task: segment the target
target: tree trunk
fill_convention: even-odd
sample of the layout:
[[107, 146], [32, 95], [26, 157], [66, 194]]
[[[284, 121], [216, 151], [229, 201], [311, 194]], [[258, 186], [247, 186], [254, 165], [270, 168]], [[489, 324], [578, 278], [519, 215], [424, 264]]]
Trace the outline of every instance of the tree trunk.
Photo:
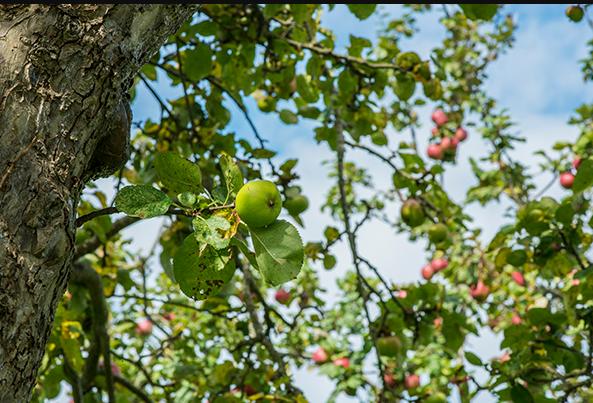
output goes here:
[[137, 71], [181, 25], [195, 10], [194, 6], [166, 5], [2, 5], [0, 11], [0, 402], [28, 402], [51, 327], [56, 305], [63, 293], [69, 276], [74, 245], [76, 207], [85, 179], [112, 171], [125, 160], [129, 133], [128, 90]]

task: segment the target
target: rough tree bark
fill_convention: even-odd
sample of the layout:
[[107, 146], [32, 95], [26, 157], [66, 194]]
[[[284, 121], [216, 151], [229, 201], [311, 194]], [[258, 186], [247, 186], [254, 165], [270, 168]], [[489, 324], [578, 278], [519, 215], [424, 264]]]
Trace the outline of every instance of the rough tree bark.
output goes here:
[[195, 10], [195, 6], [165, 5], [2, 5], [0, 11], [0, 402], [28, 402], [51, 327], [57, 301], [63, 294], [69, 276], [74, 242], [76, 208], [85, 179], [105, 173], [125, 160], [129, 131], [129, 106], [127, 92], [137, 71], [181, 25]]

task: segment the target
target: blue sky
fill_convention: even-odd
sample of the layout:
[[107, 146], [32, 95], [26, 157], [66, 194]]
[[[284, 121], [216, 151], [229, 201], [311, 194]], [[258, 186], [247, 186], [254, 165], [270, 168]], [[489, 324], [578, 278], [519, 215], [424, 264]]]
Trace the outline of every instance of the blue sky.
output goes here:
[[[537, 159], [531, 155], [536, 149], [549, 149], [552, 144], [560, 139], [574, 140], [578, 134], [576, 129], [566, 124], [576, 106], [593, 99], [593, 85], [583, 83], [578, 62], [587, 55], [586, 42], [593, 37], [593, 30], [584, 22], [577, 24], [570, 22], [564, 15], [565, 5], [514, 5], [505, 7], [505, 13], [512, 13], [519, 26], [514, 47], [491, 66], [488, 71], [489, 77], [486, 86], [491, 95], [498, 99], [500, 106], [508, 108], [516, 124], [517, 131], [527, 138], [526, 144], [515, 150], [514, 156], [532, 167], [532, 172], [537, 173]], [[311, 208], [303, 215], [307, 225], [302, 233], [305, 240], [320, 240], [323, 229], [332, 220], [318, 210], [331, 183], [325, 176], [326, 168], [320, 162], [332, 156], [324, 146], [315, 145], [311, 122], [301, 122], [297, 125], [287, 126], [274, 116], [259, 113], [253, 101], [247, 101], [252, 117], [261, 133], [270, 140], [270, 147], [277, 150], [281, 159], [295, 157], [300, 159], [297, 169], [305, 193], [310, 196]], [[373, 221], [361, 234], [361, 251], [377, 265], [385, 276], [396, 283], [419, 281], [419, 271], [426, 259], [422, 244], [410, 244], [404, 236], [394, 235], [392, 229]], [[468, 163], [468, 156], [484, 155], [485, 145], [477, 135], [470, 132], [470, 139], [461, 148], [459, 165], [448, 169], [445, 179], [445, 186], [457, 200], [462, 200], [468, 187], [474, 183]], [[324, 17], [324, 24], [335, 32], [341, 45], [347, 44], [349, 34], [372, 37], [380, 23], [377, 16], [361, 22], [349, 13], [342, 4]], [[437, 45], [443, 37], [444, 29], [437, 23], [441, 11], [438, 7], [435, 12], [421, 17], [418, 22], [420, 32], [405, 44], [425, 58], [432, 47]], [[502, 214], [508, 204], [504, 201], [498, 205], [489, 205], [487, 209], [477, 206], [470, 206], [467, 211], [474, 217], [476, 225], [485, 228], [483, 239], [488, 239], [504, 221]], [[316, 403], [324, 402], [330, 391], [329, 380], [306, 369], [296, 372], [297, 383], [302, 387], [310, 401]], [[159, 117], [158, 105], [140, 84], [133, 107], [134, 121]], [[330, 272], [320, 270], [321, 277], [329, 292], [330, 298], [338, 292], [334, 280], [348, 269], [349, 255], [344, 245], [337, 245], [338, 267]], [[126, 232], [137, 249], [146, 249], [153, 241], [159, 219], [137, 225]], [[487, 359], [499, 354], [498, 339], [487, 330], [480, 337], [468, 340], [472, 350]], [[390, 176], [378, 162], [369, 159], [366, 155], [353, 152], [347, 157], [368, 168], [375, 175], [374, 181], [377, 186], [389, 187]], [[234, 116], [228, 129], [248, 138], [253, 136], [241, 113], [229, 103]], [[424, 128], [419, 131], [419, 142], [426, 145], [430, 130], [428, 106], [421, 113]], [[158, 91], [166, 97], [177, 97], [177, 91], [170, 88], [165, 80], [159, 80]], [[394, 16], [401, 12], [401, 6], [383, 5], [381, 10]], [[556, 184], [548, 194], [559, 197], [563, 191]], [[483, 394], [475, 401], [484, 402], [495, 401], [490, 397]], [[537, 181], [540, 186], [550, 180], [550, 176], [540, 176]], [[101, 181], [101, 185], [110, 195], [109, 181]], [[343, 396], [339, 402], [358, 401]]]

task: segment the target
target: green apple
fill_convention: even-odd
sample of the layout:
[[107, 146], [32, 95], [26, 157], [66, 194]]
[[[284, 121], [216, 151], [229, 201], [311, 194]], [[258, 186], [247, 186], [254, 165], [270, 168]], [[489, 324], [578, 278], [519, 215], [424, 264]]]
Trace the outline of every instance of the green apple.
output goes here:
[[584, 15], [584, 11], [583, 8], [577, 5], [573, 5], [575, 6], [569, 6], [566, 10], [566, 14], [569, 18], [571, 20], [574, 22], [579, 22], [583, 19]]
[[436, 392], [438, 393], [433, 394], [425, 399], [424, 402], [427, 403], [446, 403], [447, 401], [446, 395], [440, 392]]
[[281, 195], [274, 183], [264, 180], [255, 180], [244, 185], [237, 194], [235, 204], [236, 210], [239, 216], [248, 226], [256, 228], [266, 226], [274, 222], [279, 215], [282, 207]]
[[401, 349], [401, 343], [400, 339], [396, 336], [388, 336], [384, 337], [381, 337], [376, 340], [377, 345], [377, 349], [381, 355], [389, 357], [393, 357], [397, 356]]
[[415, 199], [407, 199], [403, 204], [401, 208], [401, 217], [403, 221], [411, 227], [415, 227], [423, 223], [425, 219], [425, 215], [422, 207], [419, 201]]
[[309, 206], [309, 202], [306, 196], [300, 194], [289, 198], [284, 202], [284, 206], [291, 215], [297, 216], [306, 210]]
[[435, 244], [440, 242], [446, 239], [448, 234], [448, 230], [446, 225], [441, 223], [436, 223], [431, 226], [428, 230], [428, 234], [429, 238], [430, 241]]

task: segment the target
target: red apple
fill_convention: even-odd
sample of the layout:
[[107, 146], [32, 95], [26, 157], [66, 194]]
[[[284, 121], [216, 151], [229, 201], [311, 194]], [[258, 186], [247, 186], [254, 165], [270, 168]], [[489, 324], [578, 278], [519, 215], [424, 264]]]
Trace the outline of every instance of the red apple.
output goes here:
[[573, 279], [571, 280], [571, 284], [572, 286], [576, 286], [580, 285], [580, 279]]
[[166, 321], [171, 321], [175, 319], [175, 313], [171, 312], [166, 312], [162, 314], [163, 319], [168, 320]]
[[136, 326], [136, 333], [140, 335], [141, 336], [147, 336], [151, 334], [152, 333], [153, 325], [150, 319], [144, 319], [140, 321], [139, 321]]
[[444, 111], [440, 109], [438, 109], [433, 112], [431, 117], [433, 121], [437, 126], [441, 126], [447, 123], [448, 122], [448, 118]]
[[518, 325], [522, 323], [522, 319], [521, 318], [518, 314], [514, 314], [512, 317], [511, 321], [513, 325]]
[[404, 384], [405, 384], [406, 389], [413, 389], [417, 388], [420, 384], [420, 379], [418, 375], [414, 374], [407, 374], [405, 378]]
[[502, 363], [508, 362], [511, 358], [510, 353], [506, 352], [504, 352], [499, 358], [498, 356], [498, 360], [501, 364]]
[[582, 161], [580, 157], [575, 156], [572, 162], [572, 165], [574, 169], [578, 170], [579, 167]]
[[561, 186], [567, 189], [570, 189], [573, 185], [575, 177], [572, 173], [568, 172], [565, 172], [560, 174], [560, 182]]
[[426, 280], [430, 280], [434, 273], [433, 268], [432, 269], [431, 265], [426, 265], [421, 269], [421, 273], [422, 277]]
[[407, 297], [407, 291], [405, 290], [399, 290], [397, 294], [397, 297], [403, 299]]
[[525, 286], [525, 281], [524, 277], [521, 272], [517, 271], [513, 271], [511, 274], [511, 276], [513, 280], [516, 283], [521, 286]]
[[486, 299], [489, 294], [489, 287], [484, 284], [480, 279], [475, 285], [471, 286], [470, 290], [470, 294], [474, 299], [478, 300], [482, 300]]
[[385, 385], [389, 387], [391, 387], [395, 386], [396, 382], [394, 377], [393, 374], [386, 372], [383, 377]]
[[334, 365], [343, 367], [344, 368], [349, 368], [350, 364], [349, 358], [345, 357], [341, 357], [334, 360], [333, 363]]
[[443, 270], [448, 267], [448, 260], [445, 258], [436, 258], [431, 261], [430, 265], [433, 270], [435, 273], [440, 271]]
[[290, 292], [287, 291], [281, 288], [282, 289], [277, 290], [275, 294], [275, 298], [278, 303], [285, 305], [287, 305], [290, 300], [291, 296]]
[[439, 316], [440, 317], [436, 317], [433, 321], [434, 326], [436, 329], [440, 329], [442, 326], [443, 322], [443, 318]]
[[440, 160], [442, 159], [443, 155], [443, 150], [439, 144], [430, 144], [427, 149], [427, 154], [431, 159]]
[[456, 130], [454, 137], [456, 139], [460, 142], [464, 141], [468, 138], [467, 131], [461, 127]]
[[316, 364], [320, 364], [326, 362], [329, 358], [327, 353], [322, 347], [318, 347], [316, 351], [312, 354], [312, 359]]
[[431, 133], [433, 137], [438, 137], [439, 133], [439, 129], [438, 127], [434, 127], [431, 129]]
[[[257, 392], [253, 386], [247, 384], [243, 386], [242, 391], [245, 395], [250, 396], [256, 394]], [[231, 390], [232, 393], [237, 393], [235, 394], [241, 393], [241, 388], [238, 386], [237, 386], [232, 389]]]
[[447, 137], [443, 137], [440, 143], [440, 146], [443, 151], [449, 150], [451, 147], [451, 138]]

